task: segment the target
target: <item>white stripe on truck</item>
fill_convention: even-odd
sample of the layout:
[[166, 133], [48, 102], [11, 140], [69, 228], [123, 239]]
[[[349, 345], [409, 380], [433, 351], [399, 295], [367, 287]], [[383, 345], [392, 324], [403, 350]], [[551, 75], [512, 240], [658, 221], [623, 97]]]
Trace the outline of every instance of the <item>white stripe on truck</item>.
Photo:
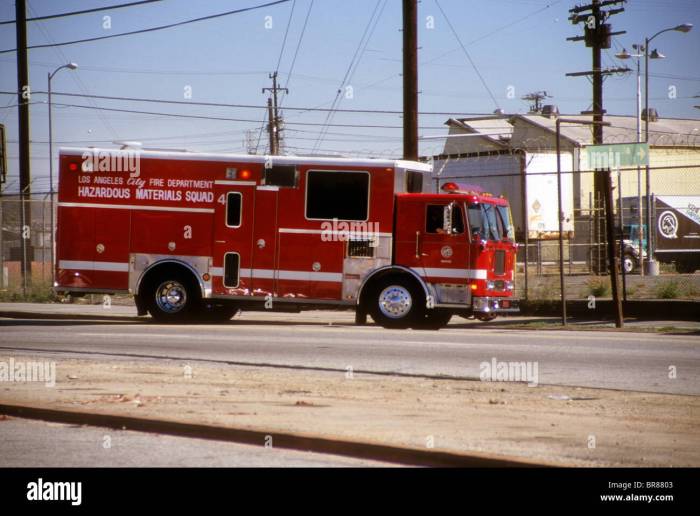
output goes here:
[[83, 261], [59, 260], [59, 269], [82, 270], [118, 272], [129, 272], [129, 262], [105, 262]]

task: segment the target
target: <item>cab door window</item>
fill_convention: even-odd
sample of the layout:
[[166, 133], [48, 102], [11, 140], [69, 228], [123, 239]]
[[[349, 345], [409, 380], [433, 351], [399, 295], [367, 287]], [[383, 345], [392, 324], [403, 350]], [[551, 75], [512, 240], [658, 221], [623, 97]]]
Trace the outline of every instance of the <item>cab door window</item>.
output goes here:
[[[426, 233], [439, 234], [444, 234], [448, 233], [455, 234], [460, 234], [464, 232], [464, 225], [461, 207], [453, 203], [448, 205], [427, 205], [426, 210], [426, 224], [425, 229]], [[451, 218], [451, 227], [446, 223], [446, 219]]]

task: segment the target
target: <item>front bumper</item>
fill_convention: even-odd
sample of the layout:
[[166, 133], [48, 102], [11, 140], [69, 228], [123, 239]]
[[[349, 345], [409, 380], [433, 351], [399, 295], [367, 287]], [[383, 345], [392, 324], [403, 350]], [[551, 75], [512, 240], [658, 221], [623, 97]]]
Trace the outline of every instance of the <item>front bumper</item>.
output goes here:
[[499, 297], [474, 297], [472, 301], [472, 309], [474, 313], [514, 313], [519, 312], [519, 300], [511, 298]]

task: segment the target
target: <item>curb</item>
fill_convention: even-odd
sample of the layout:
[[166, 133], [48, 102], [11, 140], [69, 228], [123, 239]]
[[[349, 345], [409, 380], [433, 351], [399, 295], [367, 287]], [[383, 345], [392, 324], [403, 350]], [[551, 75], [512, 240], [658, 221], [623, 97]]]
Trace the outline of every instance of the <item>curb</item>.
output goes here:
[[88, 413], [14, 405], [0, 404], [0, 414], [22, 418], [70, 424], [86, 425], [177, 436], [222, 441], [261, 446], [272, 436], [273, 447], [301, 451], [327, 454], [413, 466], [432, 467], [469, 467], [473, 468], [536, 467], [556, 467], [551, 464], [479, 453], [463, 454], [441, 451], [431, 451], [419, 449], [318, 437], [300, 434], [273, 432], [149, 419], [126, 416]]
[[151, 319], [136, 316], [118, 315], [111, 315], [105, 314], [104, 316], [93, 314], [63, 313], [33, 312], [27, 311], [0, 311], [0, 317], [15, 319], [59, 320], [84, 320], [105, 321], [138, 322], [145, 322]]

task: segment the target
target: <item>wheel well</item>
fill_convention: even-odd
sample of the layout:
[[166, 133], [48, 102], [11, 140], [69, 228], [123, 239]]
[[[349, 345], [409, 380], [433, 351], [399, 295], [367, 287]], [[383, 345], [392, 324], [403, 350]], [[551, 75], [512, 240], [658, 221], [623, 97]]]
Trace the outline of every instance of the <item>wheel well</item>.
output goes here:
[[358, 298], [358, 306], [363, 307], [367, 306], [367, 299], [373, 289], [373, 286], [389, 277], [395, 277], [412, 283], [420, 289], [427, 296], [430, 294], [424, 282], [414, 273], [408, 269], [391, 267], [391, 268], [381, 269], [375, 272], [369, 277], [365, 281], [362, 285]]
[[192, 284], [199, 287], [202, 298], [204, 295], [203, 285], [194, 271], [186, 264], [179, 262], [167, 261], [169, 262], [160, 262], [152, 265], [144, 271], [137, 285], [137, 291], [139, 296], [143, 296], [143, 289], [151, 284], [154, 279], [170, 274], [175, 273], [181, 274], [191, 280]]

